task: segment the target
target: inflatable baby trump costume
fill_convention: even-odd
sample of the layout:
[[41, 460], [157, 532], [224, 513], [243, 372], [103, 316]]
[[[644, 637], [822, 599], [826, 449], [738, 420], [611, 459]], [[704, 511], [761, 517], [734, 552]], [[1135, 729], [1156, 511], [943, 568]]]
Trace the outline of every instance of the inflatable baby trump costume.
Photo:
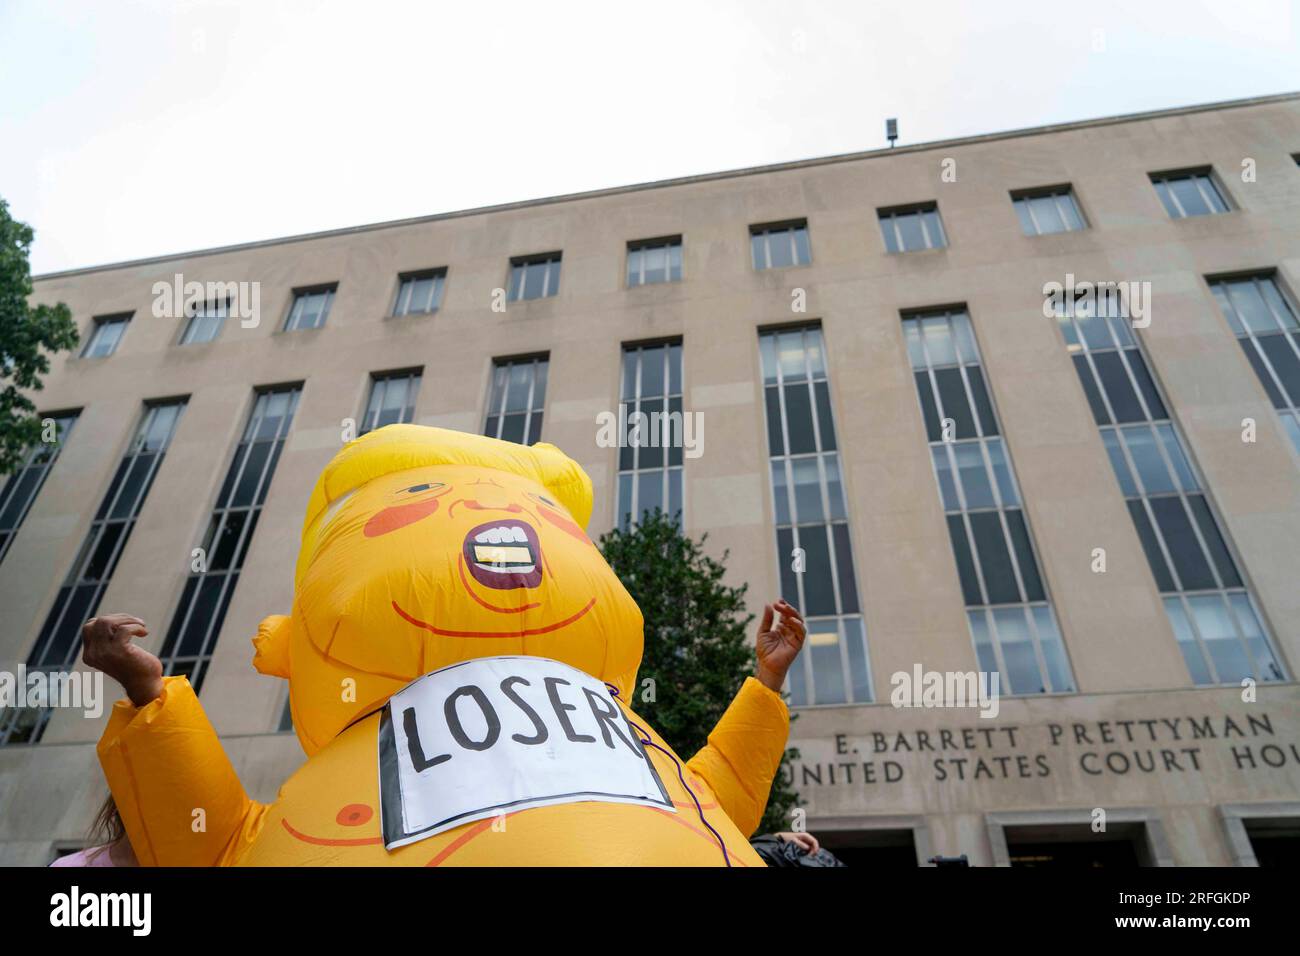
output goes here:
[[140, 707], [118, 701], [97, 751], [133, 846], [143, 865], [763, 865], [745, 840], [757, 826], [787, 739], [788, 715], [781, 696], [749, 677], [699, 753], [683, 761], [631, 706], [643, 648], [641, 612], [584, 531], [592, 509], [591, 481], [580, 467], [552, 445], [528, 446], [429, 427], [393, 424], [349, 443], [330, 462], [316, 484], [306, 512], [291, 615], [265, 618], [254, 641], [256, 669], [288, 680], [294, 727], [308, 758], [268, 806], [249, 799], [186, 678], [165, 678], [161, 695]]

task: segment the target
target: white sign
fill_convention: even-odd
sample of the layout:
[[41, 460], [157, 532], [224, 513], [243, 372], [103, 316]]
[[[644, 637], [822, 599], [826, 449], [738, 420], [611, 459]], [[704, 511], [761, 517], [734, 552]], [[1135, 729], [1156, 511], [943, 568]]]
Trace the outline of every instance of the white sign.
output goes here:
[[581, 801], [597, 801], [644, 805], [676, 811], [635, 730], [602, 681], [561, 662], [536, 656], [489, 657], [453, 665], [421, 677], [391, 697], [382, 714], [379, 741], [381, 820], [385, 846], [391, 850], [466, 823], [521, 809]]

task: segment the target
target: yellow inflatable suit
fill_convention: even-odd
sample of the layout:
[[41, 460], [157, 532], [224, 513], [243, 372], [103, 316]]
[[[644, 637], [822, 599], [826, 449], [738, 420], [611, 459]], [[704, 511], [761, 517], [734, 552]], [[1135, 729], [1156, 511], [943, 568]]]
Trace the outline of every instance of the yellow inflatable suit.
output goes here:
[[479, 436], [413, 425], [392, 425], [345, 445], [321, 474], [307, 508], [291, 616], [267, 617], [254, 640], [256, 669], [288, 679], [294, 727], [308, 758], [268, 806], [249, 799], [186, 678], [166, 678], [162, 696], [140, 708], [118, 701], [97, 751], [134, 849], [143, 865], [763, 865], [746, 840], [758, 824], [787, 739], [788, 715], [781, 697], [749, 677], [699, 753], [683, 762], [631, 707], [643, 646], [640, 610], [584, 532], [592, 507], [591, 481], [580, 467], [552, 445], [526, 447]]

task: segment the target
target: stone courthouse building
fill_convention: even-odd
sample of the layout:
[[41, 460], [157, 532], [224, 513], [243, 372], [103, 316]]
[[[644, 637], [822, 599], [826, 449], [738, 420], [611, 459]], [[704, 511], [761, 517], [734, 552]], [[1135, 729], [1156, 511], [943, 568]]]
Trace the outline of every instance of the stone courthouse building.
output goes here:
[[[558, 445], [584, 465], [596, 487], [592, 537], [652, 507], [680, 510], [686, 531], [730, 552], [729, 575], [758, 604], [782, 594], [807, 612], [811, 638], [791, 678], [795, 785], [808, 827], [852, 864], [902, 867], [964, 853], [974, 865], [1271, 865], [1300, 848], [1300, 241], [1300, 95], [1285, 95], [869, 151], [398, 221], [39, 276], [33, 300], [68, 303], [83, 335], [79, 354], [58, 356], [36, 401], [58, 434], [0, 488], [0, 670], [12, 675], [76, 669], [78, 624], [97, 611], [130, 611], [152, 625], [146, 645], [194, 683], [250, 793], [266, 800], [304, 758], [286, 720], [286, 686], [251, 669], [249, 640], [262, 616], [288, 610], [300, 524], [313, 481], [347, 434], [401, 420]], [[0, 863], [41, 865], [80, 842], [104, 791], [93, 748], [106, 718], [12, 703], [0, 716]], [[696, 447], [611, 447], [597, 440], [603, 412], [691, 415]], [[996, 676], [999, 695], [984, 704], [919, 691], [966, 674]]]

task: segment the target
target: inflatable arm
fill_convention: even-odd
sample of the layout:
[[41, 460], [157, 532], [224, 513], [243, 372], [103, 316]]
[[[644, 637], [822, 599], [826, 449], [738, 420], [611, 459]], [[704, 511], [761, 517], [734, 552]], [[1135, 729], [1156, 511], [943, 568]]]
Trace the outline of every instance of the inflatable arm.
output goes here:
[[125, 700], [118, 701], [96, 750], [137, 858], [143, 866], [212, 866], [230, 862], [259, 830], [267, 807], [249, 799], [186, 677], [165, 678], [163, 694], [140, 709]]
[[749, 838], [758, 826], [762, 818], [771, 786], [786, 747], [789, 725], [788, 711], [781, 697], [750, 676], [709, 735], [707, 744], [687, 762], [688, 769], [706, 782], [713, 791], [720, 805], [743, 835]]

